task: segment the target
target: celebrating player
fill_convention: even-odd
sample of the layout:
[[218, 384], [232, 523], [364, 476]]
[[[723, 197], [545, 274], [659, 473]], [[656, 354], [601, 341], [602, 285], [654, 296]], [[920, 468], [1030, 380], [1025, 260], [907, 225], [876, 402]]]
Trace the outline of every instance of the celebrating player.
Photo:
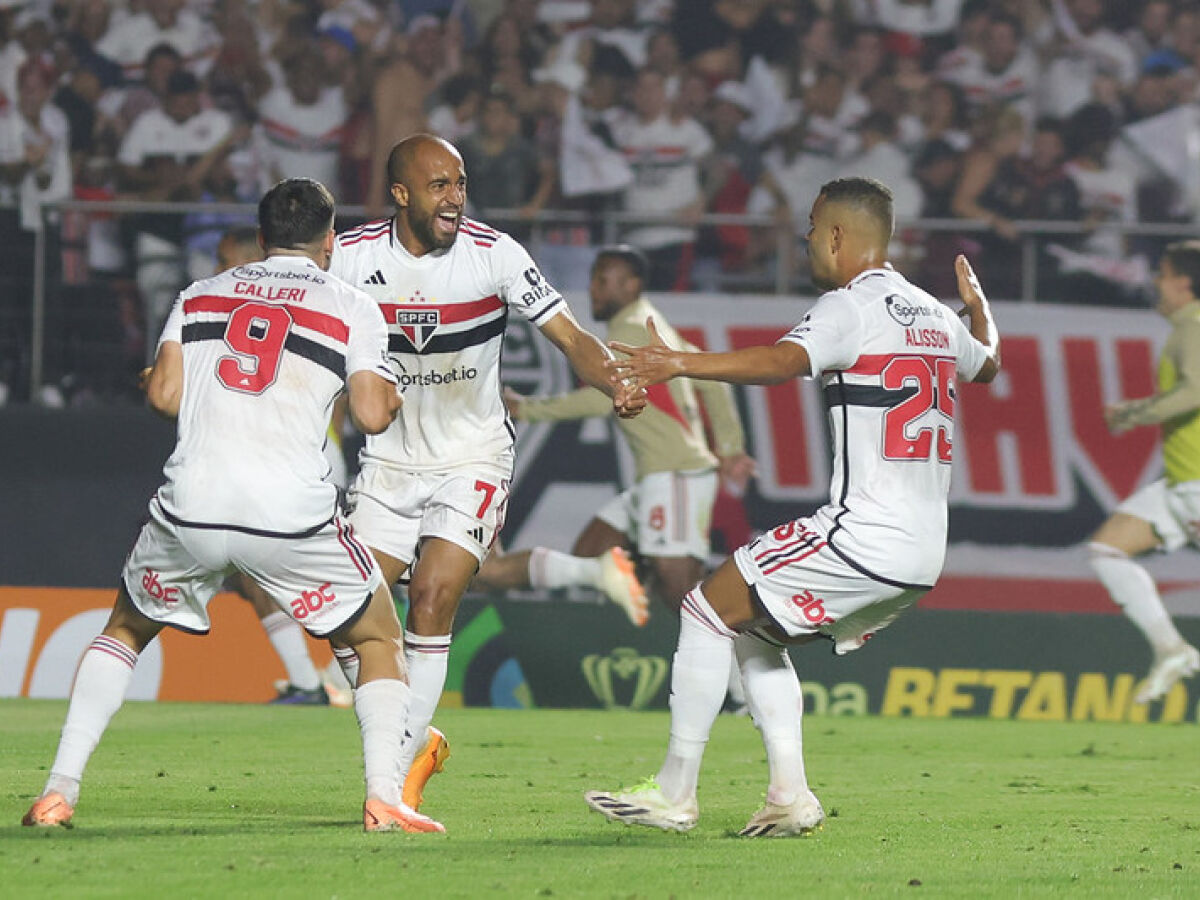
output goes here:
[[970, 321], [969, 331], [949, 309], [904, 279], [885, 262], [894, 224], [891, 191], [871, 178], [845, 178], [825, 183], [812, 207], [808, 243], [813, 282], [827, 290], [801, 322], [774, 345], [718, 353], [678, 352], [663, 342], [651, 324], [654, 340], [646, 347], [611, 344], [630, 358], [610, 364], [615, 375], [648, 386], [680, 376], [749, 384], [775, 384], [801, 375], [821, 378], [834, 446], [831, 500], [810, 517], [788, 521], [744, 546], [684, 599], [671, 683], [671, 729], [666, 759], [655, 778], [632, 790], [586, 792], [587, 804], [612, 820], [686, 832], [698, 821], [696, 789], [703, 751], [723, 698], [730, 647], [736, 652], [750, 709], [765, 745], [770, 777], [765, 802], [740, 833], [751, 837], [803, 834], [823, 823], [825, 811], [807, 784], [802, 752], [802, 692], [784, 645], [826, 638], [840, 655], [856, 649], [934, 586], [944, 562], [956, 380], [990, 381], [999, 370], [999, 339], [986, 301], [964, 256], [956, 260], [958, 283]]
[[[555, 588], [598, 581], [600, 563], [586, 558], [632, 546], [649, 568], [651, 592], [675, 614], [685, 594], [702, 577], [709, 550], [708, 534], [718, 485], [718, 468], [743, 482], [753, 471], [753, 461], [744, 453], [744, 433], [727, 384], [682, 380], [648, 390], [648, 409], [636, 419], [620, 420], [620, 427], [633, 452], [636, 464], [636, 483], [597, 512], [576, 541], [572, 556], [542, 547], [487, 559], [476, 581], [494, 589], [533, 587]], [[592, 268], [590, 291], [593, 318], [608, 325], [608, 338], [630, 344], [644, 344], [649, 338], [646, 323], [651, 318], [671, 346], [691, 349], [641, 293], [647, 276], [647, 260], [635, 247], [618, 245], [600, 249]], [[560, 396], [524, 397], [510, 392], [505, 395], [510, 412], [518, 421], [558, 421], [604, 415], [609, 402], [593, 388], [587, 387]], [[710, 452], [700, 416], [699, 393], [712, 426], [717, 453]], [[641, 603], [622, 604], [635, 624], [643, 624], [646, 614], [644, 598]]]
[[[460, 598], [503, 523], [513, 465], [514, 430], [501, 399], [499, 361], [507, 315], [512, 311], [532, 322], [561, 350], [581, 379], [612, 396], [619, 416], [635, 416], [646, 403], [643, 394], [610, 382], [604, 362], [611, 356], [601, 341], [579, 327], [558, 291], [546, 282], [527, 252], [509, 236], [464, 216], [468, 180], [458, 151], [441, 138], [419, 133], [396, 144], [388, 159], [387, 171], [395, 216], [339, 234], [330, 271], [376, 298], [388, 323], [390, 356], [406, 401], [392, 427], [367, 441], [359, 474], [350, 491], [351, 522], [374, 553], [389, 585], [410, 574], [405, 650], [412, 693], [409, 734], [426, 735], [445, 682], [452, 626]], [[405, 796], [414, 807], [420, 802], [424, 773], [405, 784]], [[418, 750], [419, 740], [407, 741], [403, 767], [405, 774]], [[353, 661], [339, 656], [353, 685]]]
[[1094, 535], [1088, 547], [1090, 565], [1113, 599], [1149, 641], [1154, 653], [1153, 665], [1133, 699], [1140, 704], [1161, 698], [1178, 680], [1200, 673], [1200, 651], [1183, 639], [1171, 620], [1149, 572], [1132, 558], [1153, 550], [1172, 552], [1190, 542], [1200, 546], [1200, 293], [1200, 241], [1191, 240], [1169, 244], [1160, 262], [1157, 279], [1158, 311], [1173, 325], [1158, 366], [1158, 393], [1105, 408], [1105, 417], [1111, 430], [1118, 434], [1137, 426], [1162, 425], [1165, 477], [1139, 490], [1123, 502]]
[[348, 387], [350, 415], [363, 432], [378, 433], [389, 427], [402, 403], [387, 358], [386, 329], [378, 308], [366, 295], [324, 274], [333, 248], [334, 199], [322, 185], [308, 179], [289, 179], [274, 186], [259, 202], [259, 225], [268, 259], [193, 284], [180, 295], [164, 327], [146, 392], [155, 411], [178, 420], [178, 442], [164, 469], [165, 482], [150, 503], [149, 518], [126, 561], [112, 615], [81, 660], [57, 754], [44, 791], [23, 819], [23, 825], [64, 825], [72, 818], [85, 765], [125, 695], [140, 653], [165, 625], [195, 634], [209, 631], [208, 603], [231, 571], [241, 572], [265, 588], [277, 604], [313, 634], [353, 648], [360, 662], [354, 704], [362, 733], [366, 787], [363, 817], [365, 830], [444, 831], [440, 824], [402, 805], [398, 767], [410, 693], [404, 678], [400, 625], [379, 568], [339, 512], [336, 487], [322, 478], [328, 469], [321, 450], [334, 397]]

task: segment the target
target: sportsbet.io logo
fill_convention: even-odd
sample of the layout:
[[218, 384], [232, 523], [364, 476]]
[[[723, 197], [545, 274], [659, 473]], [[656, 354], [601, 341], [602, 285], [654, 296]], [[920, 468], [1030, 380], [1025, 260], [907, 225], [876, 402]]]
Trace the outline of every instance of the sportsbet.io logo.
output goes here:
[[[605, 708], [644, 709], [653, 699], [664, 682], [668, 669], [668, 663], [664, 658], [655, 656], [643, 657], [634, 648], [616, 648], [607, 656], [592, 654], [585, 657], [581, 663], [583, 673], [592, 692]], [[633, 687], [627, 704], [621, 704], [617, 698], [617, 686], [614, 682], [614, 678], [624, 683], [621, 695], [630, 694], [628, 687]]]
[[891, 318], [899, 324], [905, 327], [911, 326], [919, 316], [934, 315], [934, 310], [928, 306], [912, 302], [901, 296], [892, 294], [885, 298], [885, 306]]

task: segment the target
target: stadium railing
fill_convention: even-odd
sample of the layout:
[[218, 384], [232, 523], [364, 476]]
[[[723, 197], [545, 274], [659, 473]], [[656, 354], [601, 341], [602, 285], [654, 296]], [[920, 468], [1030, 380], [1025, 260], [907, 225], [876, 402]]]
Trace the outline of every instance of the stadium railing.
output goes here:
[[[62, 254], [51, 260], [50, 250], [69, 249], [60, 236], [63, 223], [71, 216], [76, 224], [97, 218], [114, 219], [135, 227], [138, 216], [199, 216], [211, 223], [224, 217], [253, 221], [257, 210], [254, 204], [71, 200], [42, 206], [43, 227], [36, 237], [32, 287], [28, 382], [34, 386], [42, 384], [47, 336], [45, 319], [48, 291], [62, 284]], [[1148, 262], [1131, 267], [1139, 243], [1144, 261], [1154, 259], [1165, 242], [1195, 235], [1195, 225], [1188, 223], [1152, 224], [1105, 223], [1100, 227], [1065, 221], [1020, 221], [1013, 223], [1021, 237], [1012, 261], [1019, 266], [1018, 288], [1003, 299], [1032, 303], [1044, 298], [1038, 286], [1044, 277], [1047, 248], [1059, 241], [1078, 245], [1101, 230], [1126, 248], [1126, 256], [1107, 261], [1067, 247], [1075, 267], [1111, 268], [1103, 273], [1119, 280], [1149, 279]], [[769, 215], [707, 213], [686, 224], [698, 230], [730, 225], [755, 230], [766, 245], [774, 249], [746, 271], [724, 271], [715, 257], [706, 258], [708, 276], [700, 282], [700, 289], [712, 293], [750, 293], [781, 296], [814, 293], [805, 271], [801, 249], [807, 224], [794, 219], [784, 223]], [[582, 248], [619, 241], [632, 225], [682, 224], [674, 217], [617, 211], [595, 213], [573, 210], [547, 209], [527, 218], [516, 209], [479, 210], [478, 217], [499, 228], [516, 233], [533, 251], [562, 242], [565, 230], [586, 235]], [[986, 237], [990, 230], [984, 222], [959, 219], [918, 219], [898, 222], [896, 252], [901, 260], [914, 250], [917, 256], [933, 235], [955, 235], [969, 243]], [[364, 206], [340, 206], [338, 211], [339, 227], [368, 219]], [[81, 246], [77, 235], [74, 249], [87, 253], [86, 242]], [[1137, 292], [1130, 290], [1131, 303]]]

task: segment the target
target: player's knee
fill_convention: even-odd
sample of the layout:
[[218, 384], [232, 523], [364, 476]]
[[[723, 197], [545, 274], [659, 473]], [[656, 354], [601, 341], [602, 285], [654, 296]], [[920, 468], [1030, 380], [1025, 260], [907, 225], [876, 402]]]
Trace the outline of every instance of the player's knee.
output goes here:
[[435, 575], [430, 577], [415, 577], [409, 587], [409, 604], [408, 621], [415, 631], [428, 634], [449, 632], [460, 597], [456, 585]]

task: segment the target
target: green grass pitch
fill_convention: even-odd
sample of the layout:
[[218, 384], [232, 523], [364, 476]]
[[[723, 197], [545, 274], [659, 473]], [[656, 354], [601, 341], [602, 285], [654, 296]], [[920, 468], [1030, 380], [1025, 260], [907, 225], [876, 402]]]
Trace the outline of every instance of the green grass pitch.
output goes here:
[[1197, 726], [1028, 723], [966, 719], [809, 718], [805, 723], [809, 780], [831, 815], [823, 831], [802, 839], [738, 839], [735, 833], [760, 803], [767, 773], [761, 743], [749, 720], [722, 716], [710, 743], [700, 786], [701, 823], [682, 835], [610, 824], [584, 807], [582, 791], [630, 784], [655, 771], [665, 747], [667, 715], [653, 712], [445, 710], [437, 718], [453, 744], [446, 771], [431, 782], [423, 809], [447, 824], [447, 835], [362, 834], [360, 757], [354, 715], [347, 710], [131, 703], [119, 713], [89, 766], [74, 828], [45, 830], [16, 824], [46, 777], [66, 707], [63, 702], [0, 700], [0, 897], [632, 897], [1082, 896], [1121, 897], [1200, 896], [1200, 786]]

